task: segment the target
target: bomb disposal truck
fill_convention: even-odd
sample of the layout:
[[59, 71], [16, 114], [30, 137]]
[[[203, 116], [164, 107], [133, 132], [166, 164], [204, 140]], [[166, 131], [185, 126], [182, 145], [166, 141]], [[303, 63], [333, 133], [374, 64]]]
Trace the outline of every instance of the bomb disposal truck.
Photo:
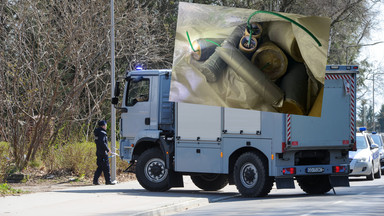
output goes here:
[[[355, 145], [355, 83], [358, 66], [327, 66], [325, 78], [324, 95], [321, 117], [313, 117], [267, 112], [192, 104], [169, 102], [171, 70], [152, 70], [130, 71], [126, 73], [124, 92], [121, 107], [115, 107], [121, 110], [120, 129], [120, 157], [134, 165], [137, 179], [144, 188], [150, 191], [165, 191], [173, 187], [183, 187], [183, 175], [189, 175], [195, 185], [203, 190], [210, 191], [220, 190], [228, 184], [235, 184], [239, 192], [244, 196], [267, 196], [275, 182], [278, 189], [295, 187], [294, 180], [296, 180], [303, 191], [310, 194], [323, 194], [338, 186], [349, 186], [349, 164], [348, 153]], [[112, 103], [117, 105], [119, 92], [117, 83]]]

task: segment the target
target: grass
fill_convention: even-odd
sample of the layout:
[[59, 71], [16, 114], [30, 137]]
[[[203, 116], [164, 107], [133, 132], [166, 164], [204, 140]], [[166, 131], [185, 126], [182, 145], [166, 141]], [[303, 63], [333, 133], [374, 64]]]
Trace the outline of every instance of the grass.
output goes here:
[[20, 194], [25, 193], [25, 192], [19, 189], [15, 189], [11, 187], [11, 186], [6, 183], [2, 184], [0, 184], [0, 194], [1, 196], [10, 195], [16, 195]]

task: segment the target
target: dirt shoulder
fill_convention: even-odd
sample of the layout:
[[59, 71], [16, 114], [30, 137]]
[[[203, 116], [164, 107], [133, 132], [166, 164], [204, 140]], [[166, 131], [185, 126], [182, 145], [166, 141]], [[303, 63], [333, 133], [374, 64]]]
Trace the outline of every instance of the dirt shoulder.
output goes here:
[[[39, 192], [47, 192], [57, 190], [70, 188], [84, 186], [89, 186], [93, 185], [92, 182], [92, 178], [88, 178], [75, 176], [68, 174], [50, 174], [34, 173], [29, 175], [29, 180], [24, 183], [7, 183], [14, 189], [18, 189], [24, 191], [20, 194], [34, 193]], [[116, 176], [118, 182], [125, 182], [129, 181], [136, 180], [134, 173], [121, 173]], [[105, 184], [104, 179], [102, 175], [99, 180], [100, 184]]]

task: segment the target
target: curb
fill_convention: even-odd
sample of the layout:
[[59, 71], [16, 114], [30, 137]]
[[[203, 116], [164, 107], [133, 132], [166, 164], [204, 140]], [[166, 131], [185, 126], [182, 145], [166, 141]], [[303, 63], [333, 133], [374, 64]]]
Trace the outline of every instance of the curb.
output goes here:
[[209, 200], [209, 198], [198, 198], [191, 200], [179, 203], [172, 204], [155, 209], [150, 210], [143, 212], [138, 213], [133, 215], [134, 216], [160, 216], [174, 214], [189, 210], [195, 208], [201, 207], [209, 204], [221, 201], [232, 198], [241, 196], [240, 194], [236, 194], [236, 195], [229, 196], [217, 198], [215, 199]]

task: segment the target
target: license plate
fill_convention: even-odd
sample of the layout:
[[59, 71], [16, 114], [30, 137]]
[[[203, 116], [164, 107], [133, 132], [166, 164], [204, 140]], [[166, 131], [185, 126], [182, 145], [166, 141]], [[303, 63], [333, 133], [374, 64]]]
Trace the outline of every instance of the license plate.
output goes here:
[[324, 168], [318, 167], [309, 167], [311, 168], [306, 168], [306, 172], [309, 173], [323, 173], [324, 172]]

